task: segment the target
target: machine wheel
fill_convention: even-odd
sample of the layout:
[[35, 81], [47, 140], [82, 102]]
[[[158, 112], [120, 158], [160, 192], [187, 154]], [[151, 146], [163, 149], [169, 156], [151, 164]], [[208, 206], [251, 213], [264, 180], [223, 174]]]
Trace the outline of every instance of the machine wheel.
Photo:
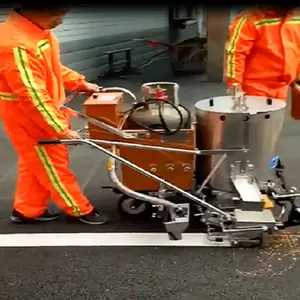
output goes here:
[[118, 210], [119, 214], [124, 218], [129, 219], [135, 218], [133, 219], [144, 219], [148, 220], [151, 219], [152, 215], [152, 206], [150, 203], [138, 200], [130, 197], [126, 195], [122, 195], [120, 199], [118, 205]]

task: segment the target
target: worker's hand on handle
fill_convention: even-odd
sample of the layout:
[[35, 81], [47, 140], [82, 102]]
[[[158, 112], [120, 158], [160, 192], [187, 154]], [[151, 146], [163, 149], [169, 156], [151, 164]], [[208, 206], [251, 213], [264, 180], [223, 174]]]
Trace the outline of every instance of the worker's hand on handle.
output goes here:
[[82, 138], [78, 132], [73, 130], [68, 130], [66, 134], [61, 138], [66, 139], [82, 139]]
[[[71, 130], [69, 129], [65, 134], [60, 137], [60, 139], [48, 140], [42, 140], [38, 141], [38, 144], [41, 145], [53, 145], [62, 144], [63, 142], [63, 140], [82, 140], [82, 138], [78, 132], [73, 130]], [[72, 146], [76, 146], [80, 144], [80, 141], [71, 143], [70, 145]]]
[[101, 91], [102, 87], [98, 86], [98, 85], [93, 83], [85, 82], [84, 87], [84, 91], [87, 93], [97, 93]]

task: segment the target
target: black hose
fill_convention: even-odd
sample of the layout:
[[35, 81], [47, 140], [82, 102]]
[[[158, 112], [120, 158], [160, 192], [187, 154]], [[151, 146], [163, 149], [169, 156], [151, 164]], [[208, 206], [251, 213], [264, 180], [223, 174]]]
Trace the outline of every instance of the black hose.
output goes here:
[[180, 107], [184, 109], [187, 113], [187, 122], [185, 123], [190, 124], [191, 124], [192, 120], [192, 116], [190, 111], [184, 106], [180, 104], [177, 106]]
[[[161, 122], [162, 128], [165, 130], [162, 132], [160, 132], [135, 120], [134, 118], [131, 118], [136, 124], [147, 130], [152, 132], [157, 133], [160, 135], [173, 135], [180, 131], [184, 125], [183, 122], [183, 116], [181, 112], [178, 107], [171, 102], [166, 100], [165, 100], [153, 98], [149, 99], [146, 99], [145, 101], [135, 104], [131, 109], [124, 113], [129, 113], [129, 118], [135, 112], [142, 107], [148, 106], [150, 104], [157, 104], [159, 105], [158, 109], [160, 122]], [[170, 130], [165, 121], [163, 114], [163, 104], [167, 104], [174, 108], [178, 114], [180, 118], [180, 122], [175, 130]], [[184, 107], [181, 104], [180, 106], [184, 108], [188, 113], [189, 120], [191, 119], [191, 115], [189, 111]]]

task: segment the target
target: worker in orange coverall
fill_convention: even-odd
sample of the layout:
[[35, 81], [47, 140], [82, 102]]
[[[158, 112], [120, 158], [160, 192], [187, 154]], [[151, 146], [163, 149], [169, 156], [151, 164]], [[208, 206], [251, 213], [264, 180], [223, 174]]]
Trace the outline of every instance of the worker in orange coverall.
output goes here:
[[58, 218], [60, 214], [51, 212], [46, 208], [51, 197], [65, 213], [72, 218], [85, 223], [98, 225], [107, 222], [107, 217], [97, 212], [82, 193], [76, 178], [69, 168], [68, 163], [68, 153], [65, 145], [56, 145], [38, 146], [37, 141], [45, 139], [79, 139], [80, 137], [76, 131], [72, 131], [67, 117], [58, 108], [65, 98], [65, 90], [83, 90], [91, 93], [99, 91], [99, 87], [95, 84], [87, 82], [83, 76], [61, 64], [59, 54], [59, 45], [57, 40], [50, 30], [61, 24], [67, 10], [60, 7], [48, 7], [44, 4], [33, 4], [12, 10], [6, 22], [0, 25], [0, 111], [5, 130], [19, 157], [18, 164], [18, 176], [16, 192], [11, 220], [20, 223], [31, 221], [50, 221]]
[[271, 5], [273, 6], [258, 6], [244, 11], [237, 15], [230, 27], [229, 33], [229, 37], [226, 47], [225, 77], [230, 93], [234, 82], [239, 85], [239, 90], [243, 91], [246, 95], [261, 96], [286, 100], [289, 86], [296, 80], [299, 73], [300, 51], [300, 13], [287, 6]]
[[[225, 76], [228, 87], [229, 94], [233, 93], [232, 88], [234, 83], [238, 84], [238, 90], [243, 92], [247, 95], [258, 96], [262, 96], [280, 99], [286, 102], [288, 87], [292, 85], [299, 90], [300, 70], [300, 12], [287, 5], [273, 5], [271, 6], [258, 6], [254, 8], [246, 10], [237, 15], [230, 27], [229, 38], [226, 47], [226, 53]], [[288, 220], [284, 223], [284, 227], [295, 226], [300, 225], [300, 207], [293, 205], [289, 215]], [[291, 112], [299, 116], [299, 112]]]

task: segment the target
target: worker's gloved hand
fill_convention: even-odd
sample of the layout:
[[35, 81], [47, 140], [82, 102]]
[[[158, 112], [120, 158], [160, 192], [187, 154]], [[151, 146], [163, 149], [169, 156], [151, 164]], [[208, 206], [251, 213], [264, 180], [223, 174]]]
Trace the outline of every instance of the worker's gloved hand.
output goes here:
[[77, 131], [69, 130], [67, 132], [63, 137], [63, 138], [68, 139], [82, 139], [82, 138]]
[[92, 83], [86, 82], [84, 86], [84, 91], [88, 93], [96, 93], [101, 91], [101, 87], [96, 84]]

